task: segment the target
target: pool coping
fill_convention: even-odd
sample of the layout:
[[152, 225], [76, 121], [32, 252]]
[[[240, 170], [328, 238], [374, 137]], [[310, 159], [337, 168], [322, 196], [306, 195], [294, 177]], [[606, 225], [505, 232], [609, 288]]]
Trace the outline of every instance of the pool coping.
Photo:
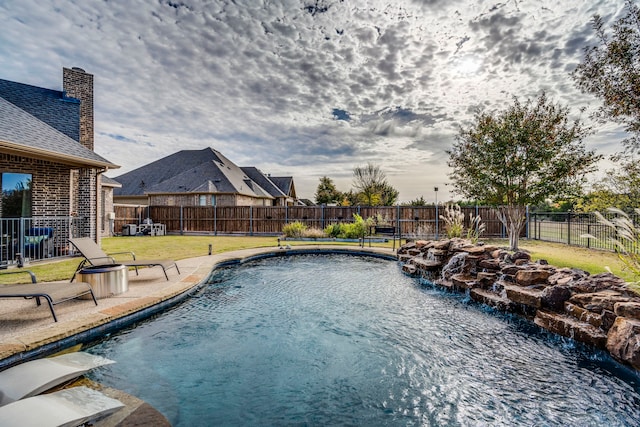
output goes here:
[[[165, 310], [187, 299], [204, 287], [209, 276], [218, 268], [245, 263], [259, 259], [283, 256], [325, 254], [342, 254], [375, 257], [393, 261], [397, 260], [397, 255], [391, 248], [351, 246], [310, 245], [306, 246], [257, 248], [239, 250], [208, 256], [179, 261], [181, 276], [171, 276], [170, 283], [166, 283], [163, 275], [154, 280], [157, 284], [161, 284], [165, 287], [157, 292], [153, 290], [147, 295], [127, 300], [121, 304], [113, 305], [102, 310], [100, 306], [95, 307], [93, 312], [73, 321], [59, 322], [43, 331], [33, 331], [17, 343], [0, 343], [0, 371], [26, 361], [49, 356], [84, 344], [91, 343]], [[135, 284], [135, 277], [131, 281]]]

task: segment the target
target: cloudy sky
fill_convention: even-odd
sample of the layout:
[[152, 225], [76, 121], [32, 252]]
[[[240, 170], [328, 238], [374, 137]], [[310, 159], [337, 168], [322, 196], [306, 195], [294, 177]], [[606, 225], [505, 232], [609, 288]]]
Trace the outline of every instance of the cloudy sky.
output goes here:
[[[239, 166], [255, 166], [272, 175], [294, 175], [298, 196], [312, 199], [320, 176], [330, 176], [343, 192], [351, 188], [353, 167], [371, 162], [380, 165], [404, 202], [422, 196], [433, 202], [435, 185], [440, 188], [439, 201], [448, 197], [446, 151], [454, 141], [460, 125], [468, 124], [475, 111], [503, 109], [511, 103], [514, 95], [525, 101], [546, 90], [554, 100], [570, 106], [577, 116], [580, 108], [595, 109], [599, 101], [576, 90], [569, 73], [581, 59], [583, 47], [594, 42], [590, 19], [596, 12], [610, 21], [622, 10], [624, 0], [476, 0], [102, 0], [0, 0], [0, 78], [60, 90], [63, 67], [79, 66], [95, 76], [96, 151], [122, 168], [109, 173], [113, 177], [182, 149], [216, 148]], [[588, 147], [605, 154], [617, 151], [623, 134], [613, 125], [597, 125], [598, 132], [587, 140]]]

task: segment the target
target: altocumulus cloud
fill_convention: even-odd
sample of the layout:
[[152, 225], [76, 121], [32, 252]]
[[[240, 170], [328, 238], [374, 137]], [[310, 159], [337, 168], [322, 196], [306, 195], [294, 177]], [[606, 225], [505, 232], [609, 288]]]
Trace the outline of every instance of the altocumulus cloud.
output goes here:
[[[446, 182], [445, 150], [452, 145], [459, 125], [468, 123], [476, 110], [505, 108], [515, 94], [521, 99], [535, 96], [542, 90], [576, 110], [597, 102], [577, 92], [567, 73], [579, 62], [583, 47], [593, 41], [588, 19], [596, 12], [608, 17], [616, 15], [623, 5], [603, 0], [560, 2], [556, 0], [522, 0], [490, 3], [458, 0], [363, 0], [359, 1], [325, 0], [198, 0], [139, 2], [120, 0], [102, 1], [6, 0], [0, 3], [3, 25], [0, 37], [0, 78], [60, 89], [62, 66], [79, 66], [95, 75], [97, 151], [127, 171], [181, 149], [217, 148], [239, 165], [254, 165], [274, 175], [293, 174], [300, 196], [312, 197], [320, 175], [332, 176], [344, 191], [350, 186], [353, 167], [370, 161], [381, 165], [404, 200], [431, 195], [427, 189]], [[620, 131], [608, 128], [591, 140], [594, 147], [615, 152]]]

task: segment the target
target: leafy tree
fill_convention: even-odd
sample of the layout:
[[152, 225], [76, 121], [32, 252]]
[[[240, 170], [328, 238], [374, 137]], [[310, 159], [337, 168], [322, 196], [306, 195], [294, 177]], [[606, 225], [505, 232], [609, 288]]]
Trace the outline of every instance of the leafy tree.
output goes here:
[[408, 202], [403, 203], [403, 206], [413, 206], [418, 207], [425, 206], [428, 204], [427, 203], [423, 196], [421, 196]]
[[625, 5], [626, 14], [613, 23], [610, 34], [605, 29], [605, 24], [601, 16], [597, 15], [593, 17], [592, 24], [597, 36], [598, 45], [586, 47], [584, 59], [571, 74], [582, 92], [594, 94], [604, 102], [599, 111], [599, 117], [603, 119], [607, 118], [624, 125], [626, 130], [633, 135], [624, 142], [627, 151], [640, 152], [640, 9], [633, 0], [626, 0]]
[[337, 189], [332, 179], [326, 176], [324, 176], [319, 179], [319, 183], [315, 195], [315, 200], [317, 204], [337, 203], [341, 202], [343, 197], [341, 192], [337, 190]]
[[353, 186], [357, 192], [359, 203], [370, 206], [380, 206], [378, 205], [390, 206], [394, 204], [398, 197], [399, 193], [387, 182], [385, 174], [380, 167], [369, 162], [366, 166], [359, 166], [353, 169]]
[[354, 190], [350, 190], [347, 192], [342, 194], [343, 198], [340, 204], [342, 206], [355, 206], [359, 204], [358, 194], [353, 191]]
[[538, 204], [548, 198], [576, 193], [581, 189], [585, 174], [594, 171], [596, 162], [602, 157], [584, 148], [583, 139], [590, 131], [577, 119], [570, 123], [568, 108], [553, 104], [543, 92], [535, 102], [530, 100], [523, 104], [515, 97], [513, 105], [504, 110], [492, 113], [478, 113], [470, 127], [461, 128], [452, 149], [448, 151], [449, 157], [448, 165], [453, 169], [450, 175], [454, 191], [470, 199], [498, 207], [499, 218], [506, 228], [509, 236], [511, 250], [517, 250], [520, 233], [525, 223], [526, 206]]
[[576, 203], [576, 209], [584, 212], [603, 211], [610, 207], [628, 211], [636, 208], [640, 208], [640, 164], [632, 159], [626, 162], [620, 164], [618, 169], [608, 170], [604, 178], [599, 182], [595, 184], [593, 190], [586, 195], [578, 199]]
[[381, 205], [386, 206], [393, 206], [396, 202], [398, 200], [399, 192], [389, 184], [385, 183], [380, 190], [381, 194]]

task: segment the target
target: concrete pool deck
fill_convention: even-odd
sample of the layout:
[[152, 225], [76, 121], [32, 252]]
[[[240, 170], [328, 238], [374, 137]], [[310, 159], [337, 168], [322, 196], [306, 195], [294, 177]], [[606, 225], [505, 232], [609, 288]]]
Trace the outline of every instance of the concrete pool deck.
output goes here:
[[102, 328], [113, 325], [131, 316], [160, 306], [182, 296], [199, 287], [207, 278], [216, 266], [247, 260], [257, 257], [305, 253], [360, 253], [384, 257], [395, 258], [395, 253], [391, 248], [327, 245], [304, 245], [283, 249], [272, 247], [248, 249], [181, 260], [177, 262], [181, 275], [173, 269], [168, 271], [169, 281], [165, 277], [160, 268], [141, 268], [137, 277], [135, 272], [129, 272], [129, 286], [127, 292], [106, 298], [98, 299], [97, 307], [92, 300], [74, 300], [54, 306], [59, 322], [54, 322], [47, 304], [36, 306], [34, 300], [10, 299], [0, 299], [0, 370], [18, 362], [23, 358], [32, 358], [40, 352], [42, 358], [55, 350], [57, 345], [62, 345], [78, 335], [85, 334], [99, 335]]

